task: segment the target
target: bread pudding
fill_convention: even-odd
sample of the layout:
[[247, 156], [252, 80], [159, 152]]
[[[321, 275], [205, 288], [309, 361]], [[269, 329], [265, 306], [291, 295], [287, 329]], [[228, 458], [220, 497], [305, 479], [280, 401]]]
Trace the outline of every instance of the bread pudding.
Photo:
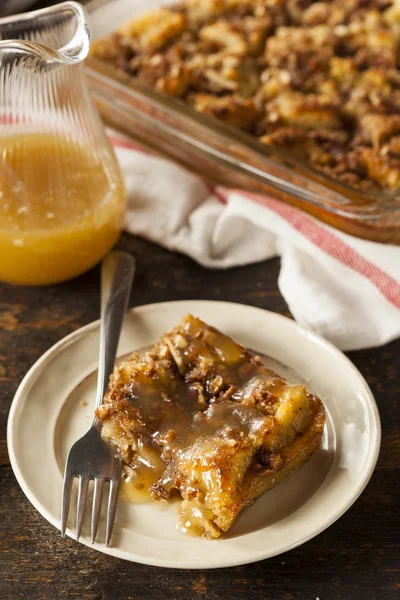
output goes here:
[[104, 403], [97, 411], [104, 439], [111, 440], [123, 457], [123, 478], [139, 487], [146, 487], [154, 500], [165, 501], [180, 495], [178, 524], [181, 530], [211, 539], [217, 538], [231, 527], [241, 510], [249, 505], [309, 459], [320, 448], [325, 419], [325, 413], [321, 400], [307, 391], [303, 385], [292, 385], [264, 366], [260, 358], [225, 335], [189, 314], [173, 331], [164, 335], [152, 350], [141, 356], [134, 354], [115, 368]]
[[262, 143], [285, 152], [349, 186], [367, 191], [396, 191], [400, 186], [400, 0], [184, 0], [179, 4], [164, 6], [128, 23], [106, 39], [94, 41], [92, 54], [164, 93], [184, 101], [200, 111], [257, 136]]

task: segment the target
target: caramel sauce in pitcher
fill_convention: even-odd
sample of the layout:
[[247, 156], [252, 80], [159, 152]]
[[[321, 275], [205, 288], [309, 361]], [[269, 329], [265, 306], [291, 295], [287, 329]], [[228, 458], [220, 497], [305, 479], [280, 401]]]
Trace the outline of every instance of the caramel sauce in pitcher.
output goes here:
[[125, 206], [125, 191], [116, 161], [111, 151], [102, 153], [102, 158], [68, 138], [57, 135], [27, 133], [0, 137], [0, 279], [14, 284], [41, 285], [55, 283], [74, 277], [94, 266], [116, 242], [122, 229]]

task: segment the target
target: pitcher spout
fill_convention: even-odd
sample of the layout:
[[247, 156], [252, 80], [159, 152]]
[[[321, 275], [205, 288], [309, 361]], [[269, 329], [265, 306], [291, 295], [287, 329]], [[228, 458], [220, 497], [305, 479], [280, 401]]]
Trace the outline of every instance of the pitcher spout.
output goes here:
[[48, 65], [55, 64], [74, 64], [82, 62], [88, 54], [90, 45], [90, 32], [87, 13], [83, 6], [73, 1], [67, 1], [55, 6], [15, 16], [0, 19], [0, 57], [7, 54], [32, 56]]

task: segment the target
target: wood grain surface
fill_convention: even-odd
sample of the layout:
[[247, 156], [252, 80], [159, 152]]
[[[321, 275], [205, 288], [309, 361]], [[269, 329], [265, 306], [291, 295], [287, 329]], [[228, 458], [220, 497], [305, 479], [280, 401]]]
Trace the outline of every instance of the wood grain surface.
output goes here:
[[[399, 553], [398, 542], [400, 439], [398, 402], [400, 387], [400, 340], [382, 348], [348, 353], [351, 359], [367, 379], [379, 404], [383, 429], [382, 449], [377, 468], [367, 488], [352, 508], [337, 522], [313, 540], [286, 554], [248, 566], [208, 571], [171, 570], [130, 563], [100, 554], [69, 539], [61, 541], [59, 532], [40, 516], [25, 497], [15, 479], [10, 466], [6, 446], [6, 425], [9, 408], [16, 389], [26, 371], [50, 346], [72, 331], [98, 317], [99, 270], [97, 268], [71, 282], [47, 288], [23, 288], [0, 285], [0, 552], [0, 599], [57, 600], [67, 598], [86, 600], [213, 600], [225, 598], [233, 600], [359, 600], [395, 600], [400, 594]], [[224, 271], [206, 270], [185, 257], [171, 253], [145, 241], [124, 235], [119, 244], [119, 248], [132, 252], [138, 259], [138, 269], [129, 306], [174, 299], [206, 299], [242, 302], [289, 315], [287, 307], [277, 288], [278, 259]]]

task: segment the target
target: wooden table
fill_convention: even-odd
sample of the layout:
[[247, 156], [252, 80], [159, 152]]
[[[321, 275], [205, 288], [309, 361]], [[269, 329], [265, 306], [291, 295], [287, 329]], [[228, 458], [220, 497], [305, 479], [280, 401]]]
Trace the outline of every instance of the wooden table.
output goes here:
[[[383, 428], [382, 449], [377, 468], [366, 490], [352, 508], [337, 522], [310, 542], [286, 554], [248, 566], [208, 571], [169, 570], [130, 563], [98, 553], [69, 539], [61, 540], [59, 532], [40, 516], [25, 497], [15, 479], [10, 466], [6, 446], [6, 424], [9, 407], [16, 389], [26, 371], [50, 346], [72, 331], [98, 317], [99, 270], [97, 268], [71, 282], [47, 288], [22, 288], [0, 285], [0, 379], [1, 383], [0, 410], [0, 516], [0, 600], [15, 600], [22, 597], [31, 600], [56, 600], [66, 598], [89, 600], [211, 600], [226, 598], [234, 600], [353, 600], [391, 600], [399, 597], [400, 585], [397, 532], [400, 453], [400, 419], [397, 405], [400, 389], [400, 340], [383, 348], [348, 353], [350, 357], [367, 379], [379, 405]], [[275, 259], [250, 266], [222, 271], [206, 270], [186, 257], [169, 252], [142, 240], [124, 234], [118, 246], [137, 256], [138, 269], [129, 306], [167, 300], [199, 298], [242, 302], [289, 315], [287, 307], [277, 288], [279, 260]]]

